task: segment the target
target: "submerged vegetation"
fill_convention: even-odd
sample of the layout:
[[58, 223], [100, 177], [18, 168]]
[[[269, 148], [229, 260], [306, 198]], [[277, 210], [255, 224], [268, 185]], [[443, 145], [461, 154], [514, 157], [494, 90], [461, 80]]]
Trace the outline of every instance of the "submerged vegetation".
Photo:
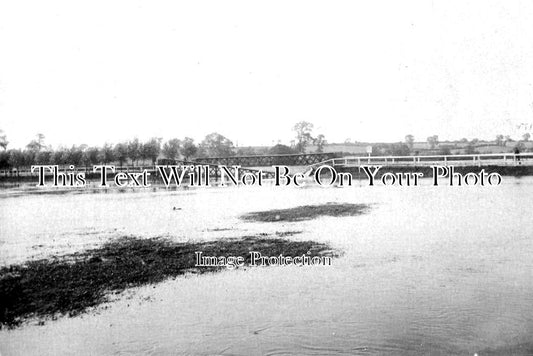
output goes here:
[[261, 235], [232, 239], [226, 239], [208, 242], [196, 242], [178, 243], [162, 238], [143, 239], [134, 237], [127, 237], [109, 242], [98, 248], [68, 255], [49, 259], [30, 261], [23, 264], [4, 267], [0, 268], [0, 326], [15, 327], [26, 319], [33, 317], [41, 318], [52, 317], [58, 314], [78, 315], [99, 304], [108, 301], [109, 294], [120, 292], [130, 287], [154, 283], [189, 272], [200, 273], [216, 271], [224, 267], [195, 267], [195, 251], [202, 251], [205, 255], [220, 256], [243, 256], [245, 265], [250, 265], [250, 251], [255, 251], [268, 256], [280, 255], [295, 256], [306, 254], [311, 257], [316, 256], [335, 256], [329, 246], [311, 241], [294, 241]]
[[360, 215], [364, 213], [368, 210], [369, 206], [364, 204], [334, 203], [326, 203], [328, 204], [302, 206], [285, 209], [277, 209], [265, 211], [252, 212], [240, 217], [244, 220], [266, 222], [271, 222], [286, 221], [291, 222], [309, 220], [322, 216], [332, 216], [336, 217]]

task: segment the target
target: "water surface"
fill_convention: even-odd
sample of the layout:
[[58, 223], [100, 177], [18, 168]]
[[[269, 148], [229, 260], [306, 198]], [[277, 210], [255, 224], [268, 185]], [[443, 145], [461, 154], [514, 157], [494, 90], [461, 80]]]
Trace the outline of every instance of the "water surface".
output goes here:
[[[185, 276], [156, 285], [129, 290], [116, 301], [80, 317], [59, 319], [38, 327], [34, 321], [20, 328], [0, 331], [1, 354], [194, 354], [251, 355], [313, 354], [320, 355], [387, 354], [482, 355], [486, 349], [507, 350], [533, 343], [533, 220], [531, 214], [533, 179], [504, 177], [504, 183], [497, 187], [431, 187], [427, 184], [410, 188], [376, 187], [283, 189], [279, 188], [227, 188], [180, 191], [153, 191], [119, 193], [6, 196], [0, 199], [0, 260], [5, 264], [87, 248], [124, 235], [166, 236], [179, 241], [211, 239], [288, 231], [303, 231], [287, 238], [326, 242], [345, 253], [330, 266], [250, 268], [198, 276]], [[261, 223], [243, 222], [237, 217], [246, 212], [327, 202], [368, 203], [373, 207], [367, 215], [340, 218], [328, 217], [302, 222]]]

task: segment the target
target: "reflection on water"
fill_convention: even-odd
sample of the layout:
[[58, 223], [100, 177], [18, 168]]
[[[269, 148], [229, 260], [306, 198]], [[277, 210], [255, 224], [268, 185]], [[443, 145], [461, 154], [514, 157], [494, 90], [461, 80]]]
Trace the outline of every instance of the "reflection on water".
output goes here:
[[[506, 178], [500, 187], [436, 188], [425, 186], [406, 188], [360, 187], [337, 189], [228, 188], [187, 191], [104, 194], [31, 195], [23, 198], [9, 197], [0, 199], [1, 234], [0, 257], [3, 264], [89, 247], [126, 234], [145, 236], [168, 236], [181, 241], [299, 230], [304, 232], [287, 238], [324, 241], [345, 252], [332, 266], [251, 268], [208, 275], [183, 277], [153, 286], [132, 289], [107, 307], [77, 318], [61, 318], [41, 326], [31, 324], [15, 330], [0, 332], [1, 355], [18, 354], [265, 354], [270, 355], [293, 354], [426, 354], [439, 355], [507, 352], [511, 350], [528, 355], [533, 341], [533, 224], [530, 199], [533, 193], [533, 178]], [[293, 223], [252, 223], [239, 221], [238, 216], [244, 212], [326, 202], [370, 203], [373, 209], [365, 216], [320, 219]]]

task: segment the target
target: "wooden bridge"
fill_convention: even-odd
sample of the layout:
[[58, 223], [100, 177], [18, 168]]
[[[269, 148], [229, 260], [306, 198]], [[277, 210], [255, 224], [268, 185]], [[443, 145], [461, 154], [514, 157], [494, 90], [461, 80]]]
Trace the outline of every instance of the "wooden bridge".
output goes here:
[[318, 153], [296, 154], [263, 155], [241, 156], [220, 157], [198, 158], [193, 161], [197, 164], [222, 165], [228, 166], [237, 165], [244, 167], [262, 167], [276, 165], [299, 166], [309, 166], [323, 161], [332, 159], [341, 156], [339, 153], [329, 152], [331, 153]]

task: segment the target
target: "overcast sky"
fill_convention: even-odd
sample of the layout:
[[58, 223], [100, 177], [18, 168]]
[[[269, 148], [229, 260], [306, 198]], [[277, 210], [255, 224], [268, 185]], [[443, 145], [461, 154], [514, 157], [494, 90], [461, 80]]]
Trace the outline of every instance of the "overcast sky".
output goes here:
[[436, 133], [441, 139], [492, 138], [499, 133], [520, 137], [519, 123], [533, 123], [533, 1], [262, 1], [71, 1], [44, 1], [1, 1], [0, 6], [0, 125], [12, 147], [23, 147], [38, 133], [45, 134], [47, 144], [58, 145], [114, 143], [135, 137], [142, 140], [152, 137], [192, 137], [198, 140], [216, 130], [240, 145], [269, 145], [280, 140], [287, 144], [293, 137], [292, 126], [303, 119], [315, 125], [315, 134], [322, 133], [329, 142], [342, 142], [347, 138], [360, 141], [400, 141], [410, 132], [418, 141]]

